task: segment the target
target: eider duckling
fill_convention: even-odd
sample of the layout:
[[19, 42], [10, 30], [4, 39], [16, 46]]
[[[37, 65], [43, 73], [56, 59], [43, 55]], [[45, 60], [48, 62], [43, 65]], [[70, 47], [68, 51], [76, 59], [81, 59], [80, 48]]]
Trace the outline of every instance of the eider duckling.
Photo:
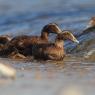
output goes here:
[[87, 26], [88, 27], [95, 27], [95, 17], [92, 17], [89, 22]]
[[9, 41], [13, 38], [7, 35], [1, 35], [0, 38], [0, 50], [2, 50], [4, 48], [5, 44], [9, 42]]
[[86, 29], [82, 32], [87, 33], [94, 31], [95, 31], [95, 17], [92, 17], [89, 21], [88, 26], [87, 24], [87, 29]]
[[1, 35], [0, 38], [0, 44], [5, 44], [9, 42], [12, 38], [10, 36], [6, 35]]
[[44, 44], [34, 45], [32, 49], [33, 56], [35, 59], [50, 60], [62, 60], [63, 59], [65, 55], [64, 46], [64, 42], [62, 41], [67, 40], [71, 40], [71, 41], [79, 43], [79, 42], [70, 31], [65, 31], [57, 35], [54, 43], [50, 43]]
[[87, 26], [86, 25], [87, 28], [82, 31], [82, 33], [75, 37], [79, 37], [88, 33], [93, 32], [95, 31], [95, 17], [92, 17], [89, 22]]
[[0, 51], [0, 55], [3, 55], [5, 51], [5, 54], [9, 54], [15, 50], [19, 52], [17, 53], [20, 53], [26, 56], [27, 55], [32, 55], [32, 54], [31, 50], [33, 45], [36, 44], [48, 43], [48, 39], [49, 33], [53, 33], [57, 34], [62, 32], [60, 28], [59, 28], [57, 24], [53, 23], [48, 23], [50, 24], [45, 25], [42, 30], [41, 32], [41, 36], [32, 36], [24, 35], [15, 37], [7, 44], [6, 45], [4, 50], [2, 51]]

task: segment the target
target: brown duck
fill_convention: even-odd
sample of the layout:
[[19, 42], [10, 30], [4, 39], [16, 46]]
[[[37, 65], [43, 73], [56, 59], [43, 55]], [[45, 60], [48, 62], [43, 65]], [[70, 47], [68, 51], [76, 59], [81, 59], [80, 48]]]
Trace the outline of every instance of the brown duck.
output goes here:
[[95, 17], [92, 17], [89, 22], [86, 29], [82, 31], [82, 33], [78, 35], [75, 36], [78, 37], [79, 37], [88, 33], [93, 32], [95, 31]]
[[0, 50], [2, 50], [4, 48], [5, 44], [9, 42], [12, 38], [11, 36], [5, 35], [1, 35], [0, 38]]
[[61, 33], [56, 36], [55, 43], [50, 43], [44, 44], [34, 45], [32, 49], [32, 51], [34, 58], [38, 59], [49, 60], [62, 60], [63, 59], [65, 55], [64, 46], [64, 42], [62, 41], [67, 40], [71, 40], [71, 41], [79, 43], [79, 42], [70, 31], [65, 31]]
[[6, 35], [1, 35], [0, 38], [0, 44], [5, 44], [11, 40], [12, 38], [10, 36]]
[[42, 36], [31, 36], [25, 35], [14, 37], [7, 45], [6, 43], [5, 50], [4, 48], [1, 52], [0, 50], [0, 55], [6, 54], [10, 54], [12, 51], [16, 51], [24, 55], [31, 55], [32, 54], [31, 50], [33, 45], [37, 44], [48, 43], [48, 39], [49, 33], [53, 33], [57, 34], [62, 32], [60, 28], [59, 28], [57, 24], [53, 23], [48, 23], [50, 24], [45, 25], [42, 30], [41, 35]]
[[92, 17], [89, 22], [87, 27], [91, 27], [95, 26], [95, 17]]

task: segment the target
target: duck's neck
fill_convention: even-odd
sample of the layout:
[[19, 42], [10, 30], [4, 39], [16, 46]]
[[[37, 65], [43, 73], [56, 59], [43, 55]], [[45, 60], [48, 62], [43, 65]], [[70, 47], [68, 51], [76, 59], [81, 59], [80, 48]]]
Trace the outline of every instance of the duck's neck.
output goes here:
[[48, 40], [48, 34], [49, 36], [48, 32], [43, 32], [42, 30], [41, 34], [41, 38], [47, 40]]
[[56, 39], [55, 42], [55, 46], [62, 48], [64, 48], [64, 44], [63, 40]]

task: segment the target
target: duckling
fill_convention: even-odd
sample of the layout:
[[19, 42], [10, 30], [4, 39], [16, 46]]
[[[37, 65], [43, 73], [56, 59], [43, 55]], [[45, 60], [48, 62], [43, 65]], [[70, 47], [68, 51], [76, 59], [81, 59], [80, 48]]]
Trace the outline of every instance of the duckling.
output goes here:
[[5, 54], [9, 54], [15, 50], [16, 48], [16, 52], [17, 51], [22, 54], [26, 56], [27, 55], [32, 55], [32, 54], [31, 50], [33, 45], [36, 44], [48, 43], [48, 39], [49, 33], [53, 33], [58, 34], [62, 32], [60, 28], [59, 28], [57, 24], [53, 23], [48, 23], [50, 24], [45, 25], [42, 30], [41, 35], [42, 36], [32, 36], [24, 35], [15, 37], [7, 44], [6, 45], [4, 50], [2, 51], [0, 51], [0, 55], [2, 55], [5, 53], [3, 52], [7, 52]]
[[33, 57], [37, 59], [50, 60], [62, 60], [63, 59], [65, 55], [64, 46], [64, 40], [70, 40], [74, 42], [79, 43], [79, 42], [70, 31], [66, 31], [59, 33], [56, 37], [55, 42], [53, 43], [42, 44], [34, 45], [32, 49]]
[[87, 26], [88, 27], [95, 27], [95, 17], [92, 17], [89, 22]]
[[87, 26], [87, 29], [84, 30], [83, 33], [87, 33], [95, 31], [95, 17], [92, 17], [89, 22]]
[[75, 36], [78, 37], [79, 37], [88, 33], [93, 32], [95, 31], [95, 17], [92, 17], [89, 22], [87, 26], [86, 25], [87, 28], [83, 30], [81, 34]]
[[10, 36], [6, 35], [1, 35], [0, 38], [0, 50], [2, 50], [3, 49], [5, 44], [9, 42], [12, 38]]
[[12, 38], [8, 35], [1, 35], [0, 38], [0, 44], [5, 44], [11, 40]]

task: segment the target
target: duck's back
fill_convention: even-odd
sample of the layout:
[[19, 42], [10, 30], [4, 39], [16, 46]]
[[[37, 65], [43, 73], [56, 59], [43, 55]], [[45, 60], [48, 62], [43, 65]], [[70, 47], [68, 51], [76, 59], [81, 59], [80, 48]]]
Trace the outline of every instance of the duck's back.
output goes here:
[[48, 40], [42, 39], [41, 37], [37, 36], [30, 36], [22, 35], [24, 36], [19, 36], [14, 38], [8, 43], [9, 47], [13, 47], [17, 49], [19, 53], [26, 55], [32, 55], [32, 46], [36, 44], [40, 44], [45, 43], [43, 44], [48, 43]]

